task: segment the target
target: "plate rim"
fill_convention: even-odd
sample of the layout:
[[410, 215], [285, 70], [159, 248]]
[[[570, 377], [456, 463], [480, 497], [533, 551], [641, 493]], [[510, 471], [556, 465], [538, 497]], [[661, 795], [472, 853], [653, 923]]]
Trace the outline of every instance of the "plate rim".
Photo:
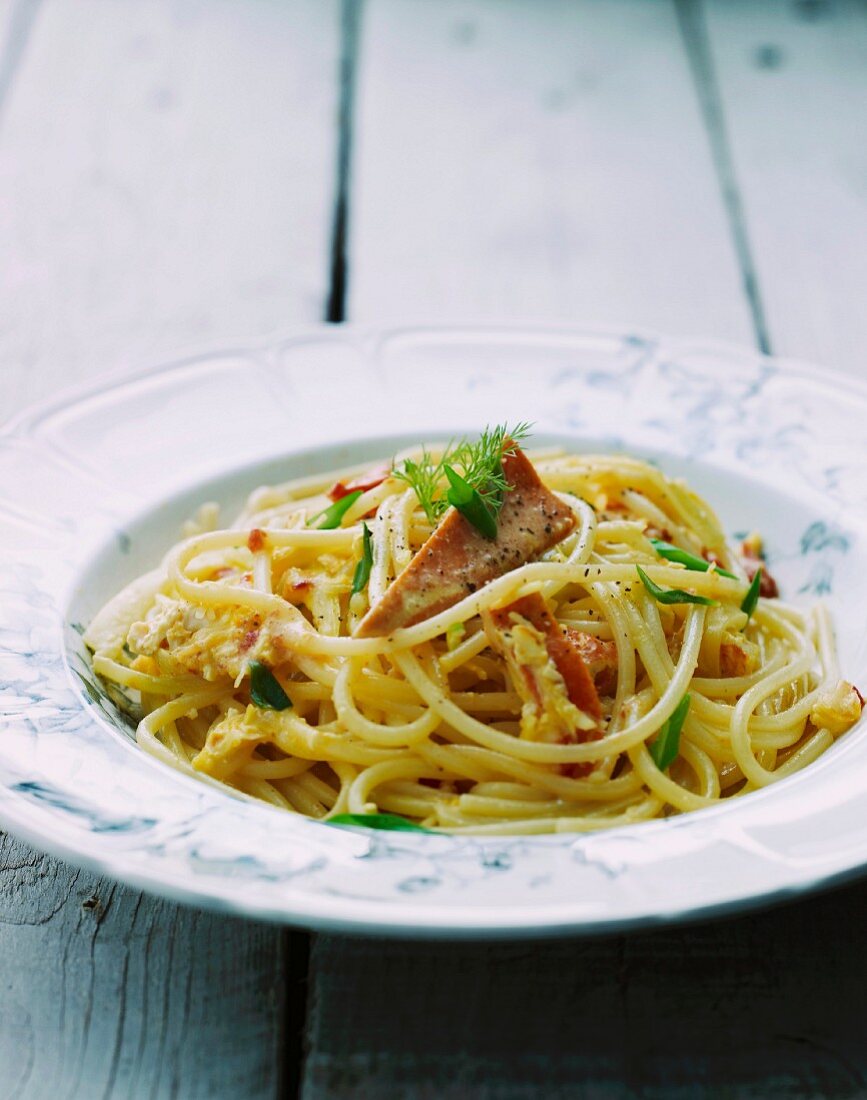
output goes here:
[[[101, 856], [55, 836], [27, 819], [27, 802], [22, 797], [14, 802], [7, 791], [0, 800], [0, 822], [16, 836], [53, 855], [136, 888], [186, 904], [204, 906], [225, 913], [331, 932], [424, 939], [527, 938], [606, 934], [634, 928], [705, 919], [773, 904], [867, 875], [867, 863], [826, 873], [767, 892], [752, 889], [706, 905], [672, 906], [671, 910], [618, 919], [594, 916], [549, 919], [544, 915], [560, 908], [559, 902], [508, 908], [518, 919], [493, 921], [489, 912], [484, 923], [469, 922], [465, 907], [432, 907], [439, 916], [429, 920], [422, 915], [425, 909], [403, 903], [350, 900], [355, 909], [375, 908], [381, 916], [331, 916], [325, 910], [336, 902], [326, 894], [311, 894], [314, 904], [305, 912], [259, 904], [257, 899], [237, 903], [216, 892], [182, 886], [161, 875], [123, 866], [123, 855], [109, 851]], [[165, 374], [203, 357], [231, 357], [257, 358], [309, 340], [331, 339], [335, 344], [379, 342], [388, 336], [442, 334], [454, 337], [471, 334], [491, 338], [542, 337], [636, 339], [665, 349], [672, 356], [701, 352], [769, 366], [836, 390], [852, 392], [867, 401], [867, 381], [796, 358], [772, 356], [733, 342], [695, 338], [670, 338], [654, 330], [581, 325], [483, 321], [477, 324], [321, 325], [295, 326], [251, 343], [237, 341], [228, 346], [211, 343], [186, 350], [149, 365], [126, 365], [79, 384], [68, 386], [16, 413], [0, 427], [0, 440], [16, 437], [44, 416], [139, 380]], [[247, 459], [238, 466], [225, 468], [220, 477], [256, 463]]]
[[167, 356], [140, 356], [132, 362], [110, 367], [93, 378], [61, 387], [50, 396], [29, 404], [0, 423], [0, 439], [17, 435], [31, 422], [59, 409], [135, 381], [171, 371], [203, 357], [256, 357], [300, 340], [330, 336], [341, 344], [345, 333], [352, 339], [380, 341], [383, 337], [409, 333], [487, 333], [543, 335], [555, 333], [562, 336], [631, 339], [672, 348], [675, 352], [694, 351], [715, 353], [768, 364], [813, 381], [830, 381], [837, 387], [854, 391], [867, 401], [867, 381], [840, 369], [795, 356], [769, 354], [736, 341], [713, 338], [675, 337], [647, 326], [622, 328], [615, 326], [513, 321], [489, 322], [482, 320], [477, 323], [468, 322], [436, 324], [432, 322], [388, 324], [345, 322], [295, 325], [256, 339], [234, 341], [227, 345], [219, 341], [193, 342], [183, 345]]
[[415, 906], [387, 904], [388, 914], [405, 911], [405, 919], [387, 920], [375, 919], [386, 903], [352, 900], [353, 907], [371, 912], [371, 916], [334, 916], [320, 911], [320, 904], [291, 911], [254, 902], [239, 904], [221, 895], [189, 889], [161, 877], [121, 867], [117, 860], [85, 853], [60, 840], [47, 841], [42, 833], [10, 811], [6, 802], [0, 803], [0, 826], [41, 853], [159, 899], [221, 915], [318, 933], [423, 942], [448, 941], [523, 941], [590, 938], [694, 924], [775, 908], [867, 877], [867, 864], [832, 872], [808, 882], [800, 882], [769, 891], [743, 893], [718, 902], [616, 919], [602, 917], [576, 920], [574, 916], [551, 920], [539, 918], [546, 911], [568, 908], [565, 904], [512, 907], [508, 910], [521, 916], [512, 923], [486, 918], [468, 921], [465, 909], [437, 909], [435, 913], [462, 916], [461, 922], [428, 918]]

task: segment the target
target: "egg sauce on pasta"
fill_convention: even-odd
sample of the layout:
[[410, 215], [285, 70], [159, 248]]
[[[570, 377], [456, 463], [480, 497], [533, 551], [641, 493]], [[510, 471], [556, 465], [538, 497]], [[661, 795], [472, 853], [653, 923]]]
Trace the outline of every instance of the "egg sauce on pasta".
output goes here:
[[[544, 552], [490, 580], [432, 616], [378, 637], [357, 636], [358, 624], [408, 566], [435, 528], [412, 488], [394, 476], [364, 478], [372, 463], [256, 490], [231, 528], [217, 529], [217, 506], [206, 505], [157, 569], [129, 585], [96, 616], [85, 635], [96, 671], [118, 704], [136, 719], [140, 747], [180, 770], [291, 812], [323, 820], [346, 814], [392, 814], [427, 828], [459, 833], [547, 833], [602, 829], [699, 809], [759, 789], [812, 763], [860, 716], [861, 698], [839, 675], [830, 618], [821, 606], [804, 611], [777, 599], [759, 598], [751, 614], [741, 608], [751, 584], [742, 557], [729, 547], [712, 509], [683, 483], [634, 458], [545, 451], [527, 452], [542, 482], [575, 517], [571, 533]], [[530, 599], [545, 610], [549, 627], [579, 654], [595, 699], [589, 717], [566, 698], [563, 677], [543, 649], [545, 629], [517, 612]], [[311, 522], [354, 477], [362, 487], [332, 530]], [[664, 558], [652, 538], [710, 563], [704, 572]], [[547, 715], [525, 671], [535, 662], [533, 675], [559, 700], [557, 714]], [[254, 689], [252, 669], [263, 669], [284, 704], [271, 705]], [[708, 602], [659, 602], [651, 588], [686, 592]], [[353, 594], [365, 548], [363, 520], [369, 525], [368, 578]], [[492, 637], [493, 613], [505, 608], [507, 625], [501, 646]]]

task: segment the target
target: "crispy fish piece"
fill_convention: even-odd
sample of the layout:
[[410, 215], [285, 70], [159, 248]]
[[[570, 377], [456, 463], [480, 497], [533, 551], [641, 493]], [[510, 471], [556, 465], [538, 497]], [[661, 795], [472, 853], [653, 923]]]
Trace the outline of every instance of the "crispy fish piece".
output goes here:
[[327, 494], [330, 499], [335, 502], [358, 490], [364, 492], [376, 487], [386, 480], [390, 473], [390, 467], [384, 464], [380, 464], [365, 473], [352, 478], [346, 482], [339, 481], [329, 489]]
[[568, 640], [576, 649], [593, 681], [597, 694], [601, 696], [615, 696], [618, 679], [618, 659], [616, 642], [608, 640], [604, 640], [569, 626], [563, 628]]
[[485, 584], [539, 555], [569, 534], [576, 524], [572, 511], [544, 486], [531, 462], [518, 447], [502, 456], [503, 472], [511, 489], [505, 493], [498, 518], [498, 536], [492, 540], [485, 538], [455, 509], [451, 510], [378, 602], [368, 612], [354, 632], [357, 637], [381, 636], [422, 621], [450, 607]]
[[600, 701], [593, 679], [579, 649], [568, 634], [555, 620], [541, 594], [531, 593], [503, 607], [483, 610], [482, 620], [491, 645], [504, 656], [518, 693], [539, 712], [560, 710], [566, 721], [565, 733], [573, 733], [576, 723], [570, 709], [564, 709], [561, 704], [566, 700], [583, 714], [578, 724], [582, 730], [595, 729], [602, 716]]
[[[521, 735], [525, 739], [564, 744], [579, 743], [597, 739], [602, 736], [601, 722], [602, 710], [592, 676], [578, 648], [568, 634], [555, 620], [542, 596], [537, 592], [519, 599], [504, 607], [484, 610], [481, 617], [491, 646], [504, 657], [513, 686], [522, 700]], [[574, 778], [584, 777], [594, 770], [591, 761], [560, 766], [561, 772]]]

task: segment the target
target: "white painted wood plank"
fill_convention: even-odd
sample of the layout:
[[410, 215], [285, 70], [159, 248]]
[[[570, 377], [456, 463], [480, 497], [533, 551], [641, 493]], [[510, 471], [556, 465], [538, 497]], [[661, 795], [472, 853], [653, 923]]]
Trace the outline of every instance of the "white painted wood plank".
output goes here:
[[0, 275], [0, 363], [4, 364], [0, 417], [62, 383], [130, 361], [151, 361], [186, 346], [248, 338], [322, 316], [327, 290], [339, 49], [338, 0], [246, 0], [148, 0], [124, 5], [103, 0], [44, 0], [0, 119]]
[[6, 1098], [181, 1097], [186, 1098], [238, 1097], [273, 1098], [278, 1093], [286, 935], [270, 927], [215, 916], [152, 899], [41, 856], [0, 833], [0, 1093]]
[[857, 0], [792, 4], [786, 0], [711, 0], [706, 4], [707, 24], [746, 222], [763, 297], [772, 346], [776, 352], [810, 359], [863, 377], [867, 376], [867, 155], [867, 8]]
[[673, 5], [661, 0], [548, 0], [544, 5], [523, 0], [370, 0], [364, 11], [356, 108], [351, 206], [350, 319], [500, 319], [516, 317], [649, 326], [679, 333], [752, 340], [749, 314]]
[[[339, 42], [336, 0], [230, 3], [212, 0], [155, 0], [123, 5], [92, 0], [21, 0], [0, 10], [0, 318], [0, 420], [31, 400], [129, 359], [156, 358], [187, 342], [228, 341], [322, 316], [327, 292]], [[160, 902], [51, 860], [0, 834], [0, 1095], [35, 1100], [50, 1097], [275, 1097], [293, 1070], [285, 1065], [287, 933]]]

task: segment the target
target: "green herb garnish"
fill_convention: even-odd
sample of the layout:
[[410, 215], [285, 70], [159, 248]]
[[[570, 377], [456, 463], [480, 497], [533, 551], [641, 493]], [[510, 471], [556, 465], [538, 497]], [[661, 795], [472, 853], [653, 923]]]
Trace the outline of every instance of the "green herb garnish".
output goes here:
[[[406, 483], [414, 492], [429, 522], [434, 526], [448, 505], [445, 498], [438, 496], [439, 486], [443, 475], [442, 470], [443, 459], [435, 461], [427, 449], [423, 448], [421, 457], [418, 462], [411, 459], [405, 459], [401, 468], [394, 467], [391, 472], [391, 476]], [[445, 455], [450, 451], [448, 446]]]
[[341, 524], [343, 517], [362, 494], [362, 490], [355, 490], [334, 502], [331, 506], [307, 520], [307, 526], [313, 525], [316, 520], [323, 519], [317, 525], [317, 529], [324, 530], [338, 528]]
[[444, 464], [461, 467], [465, 481], [478, 491], [484, 502], [496, 515], [499, 511], [503, 494], [511, 488], [505, 477], [502, 467], [502, 458], [505, 453], [511, 453], [518, 444], [526, 438], [530, 430], [530, 425], [524, 421], [510, 428], [505, 425], [485, 429], [476, 442], [471, 443], [464, 440], [457, 444], [450, 455], [443, 459]]
[[[694, 571], [707, 572], [711, 564], [701, 558], [660, 539], [650, 538], [651, 543], [658, 554], [666, 560], [681, 564]], [[737, 579], [734, 574], [717, 566], [714, 571], [722, 576], [732, 579]]]
[[649, 751], [658, 769], [662, 772], [666, 771], [678, 755], [681, 731], [690, 706], [691, 698], [687, 692], [662, 727], [657, 736], [649, 747]]
[[409, 831], [430, 832], [422, 827], [401, 816], [393, 814], [366, 814], [344, 813], [333, 816], [325, 824], [340, 826], [346, 826], [395, 831]]
[[495, 539], [497, 534], [497, 522], [496, 517], [479, 492], [474, 488], [449, 465], [444, 468], [450, 486], [446, 495], [449, 504], [456, 508], [486, 539]]
[[647, 575], [640, 566], [636, 566], [639, 577], [647, 590], [657, 602], [668, 605], [672, 604], [687, 603], [703, 605], [713, 605], [714, 600], [679, 589], [664, 589], [654, 583]]
[[449, 652], [455, 650], [462, 641], [466, 634], [466, 626], [462, 623], [454, 623], [446, 629], [446, 644]]
[[748, 590], [741, 604], [741, 610], [746, 613], [749, 619], [755, 610], [758, 602], [763, 571], [761, 565], [756, 571]]
[[362, 591], [368, 585], [373, 561], [371, 532], [367, 524], [363, 522], [363, 542], [362, 557], [357, 564], [354, 573], [351, 591], [352, 595]]
[[530, 424], [520, 423], [512, 427], [504, 425], [485, 429], [474, 443], [464, 439], [448, 444], [437, 461], [425, 448], [418, 460], [406, 459], [400, 466], [392, 469], [391, 476], [403, 481], [412, 488], [430, 523], [434, 526], [449, 505], [447, 467], [451, 467], [477, 493], [495, 520], [504, 494], [511, 488], [503, 472], [502, 461], [505, 452], [525, 439], [529, 433]]
[[250, 696], [253, 703], [260, 708], [281, 711], [292, 707], [292, 702], [272, 672], [263, 664], [257, 660], [251, 660], [248, 665], [250, 676]]

